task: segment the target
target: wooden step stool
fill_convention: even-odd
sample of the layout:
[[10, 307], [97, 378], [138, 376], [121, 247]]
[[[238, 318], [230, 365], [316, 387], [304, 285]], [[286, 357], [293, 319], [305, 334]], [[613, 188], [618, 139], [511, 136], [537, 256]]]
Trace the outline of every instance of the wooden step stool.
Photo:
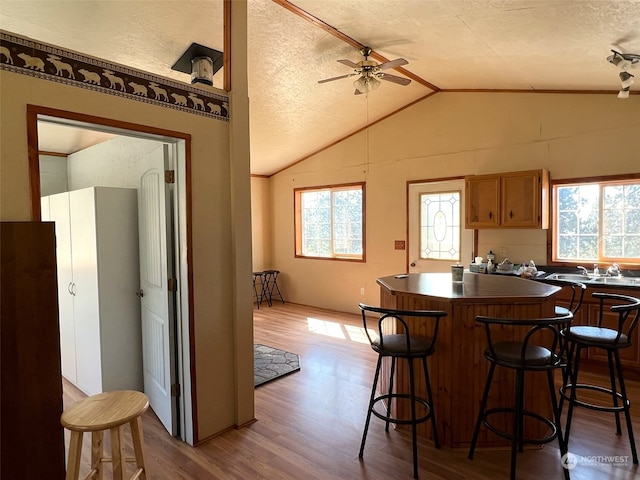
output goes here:
[[[129, 480], [140, 479], [149, 480], [145, 466], [141, 417], [149, 406], [148, 397], [141, 392], [124, 390], [103, 393], [87, 397], [71, 406], [61, 414], [61, 424], [71, 432], [67, 467], [66, 480], [77, 480], [79, 476], [83, 432], [92, 432], [91, 463], [91, 470], [85, 479], [90, 478], [102, 479], [103, 462], [112, 462], [114, 480], [125, 480], [126, 461], [136, 462], [136, 470]], [[130, 459], [125, 458], [120, 426], [130, 424], [135, 457]], [[103, 447], [103, 432], [110, 429], [111, 457], [105, 457]]]

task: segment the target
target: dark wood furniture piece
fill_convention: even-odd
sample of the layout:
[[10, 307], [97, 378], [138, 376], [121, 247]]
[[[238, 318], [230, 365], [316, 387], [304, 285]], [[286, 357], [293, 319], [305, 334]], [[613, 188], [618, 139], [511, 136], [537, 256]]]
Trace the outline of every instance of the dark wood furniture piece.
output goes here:
[[[390, 423], [411, 426], [412, 434], [413, 472], [414, 478], [418, 478], [417, 445], [417, 425], [431, 419], [435, 447], [439, 449], [439, 444], [432, 392], [426, 358], [434, 354], [440, 320], [447, 315], [445, 311], [424, 311], [418, 310], [406, 311], [387, 309], [360, 304], [363, 322], [363, 327], [372, 348], [378, 355], [378, 357], [360, 450], [358, 457], [362, 459], [368, 430], [372, 414], [385, 421], [385, 429], [388, 433]], [[393, 380], [397, 359], [405, 360], [408, 368], [409, 389], [405, 390], [397, 387], [393, 390]], [[391, 366], [388, 390], [380, 395], [376, 394], [383, 358], [391, 359]], [[421, 360], [426, 388], [426, 397], [416, 397], [416, 381], [414, 360]], [[420, 318], [429, 322], [431, 328], [427, 335], [410, 335], [408, 322], [415, 318]], [[399, 417], [391, 413], [391, 401], [399, 402], [404, 400], [408, 401], [410, 417]], [[396, 333], [385, 334], [386, 323], [392, 323], [402, 328]], [[385, 412], [379, 412], [375, 406], [385, 404]], [[371, 336], [371, 331], [377, 331], [377, 336]], [[369, 320], [368, 315], [376, 317]], [[420, 409], [420, 417], [416, 412]]]
[[[442, 322], [438, 338], [438, 354], [428, 360], [434, 394], [434, 404], [438, 407], [437, 424], [440, 442], [447, 447], [468, 449], [470, 444], [488, 367], [484, 354], [486, 343], [484, 331], [475, 323], [476, 316], [490, 316], [510, 318], [545, 318], [554, 316], [554, 295], [560, 288], [511, 276], [465, 273], [463, 283], [452, 283], [450, 274], [410, 274], [399, 278], [392, 276], [377, 279], [380, 289], [380, 307], [401, 310], [441, 310], [447, 312], [447, 321]], [[525, 400], [525, 408], [546, 414], [551, 411], [544, 381], [526, 378], [533, 384], [526, 388], [530, 393]], [[510, 404], [513, 399], [514, 378], [506, 372], [497, 372], [495, 380], [504, 386], [489, 397], [488, 406]], [[478, 448], [509, 445], [502, 439], [481, 431], [477, 443]], [[408, 388], [408, 373], [405, 368], [398, 368], [395, 377], [399, 387]], [[517, 332], [504, 328], [495, 340], [518, 340]], [[410, 333], [420, 334], [428, 331], [426, 322], [411, 322]], [[431, 438], [431, 432], [424, 423], [418, 426], [418, 434]], [[425, 386], [420, 382], [416, 395], [425, 395]], [[401, 405], [397, 405], [398, 413], [403, 414]], [[543, 437], [544, 431], [540, 428], [538, 432]]]
[[60, 359], [54, 224], [37, 222], [1, 222], [0, 227], [1, 352], [1, 449], [0, 478], [15, 480], [29, 480], [41, 478], [62, 480], [65, 476], [64, 445], [64, 432], [59, 420], [62, 412], [62, 385]]

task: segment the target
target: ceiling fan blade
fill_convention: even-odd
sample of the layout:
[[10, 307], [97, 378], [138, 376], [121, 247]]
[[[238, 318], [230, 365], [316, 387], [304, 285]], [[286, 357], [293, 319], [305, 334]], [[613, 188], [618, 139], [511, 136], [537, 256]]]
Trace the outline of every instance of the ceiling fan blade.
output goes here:
[[378, 67], [381, 70], [383, 70], [391, 68], [395, 68], [404, 65], [408, 64], [408, 61], [402, 58], [398, 58], [398, 59], [380, 64]]
[[350, 77], [357, 74], [353, 73], [352, 74], [348, 74], [321, 80], [317, 82], [320, 83], [324, 83], [332, 81]]
[[383, 81], [384, 80], [401, 85], [405, 86], [409, 84], [410, 84], [411, 80], [406, 78], [393, 75], [387, 73], [383, 73], [380, 77]]
[[337, 60], [337, 62], [352, 68], [358, 68], [358, 65], [355, 63], [349, 60], [345, 59]]

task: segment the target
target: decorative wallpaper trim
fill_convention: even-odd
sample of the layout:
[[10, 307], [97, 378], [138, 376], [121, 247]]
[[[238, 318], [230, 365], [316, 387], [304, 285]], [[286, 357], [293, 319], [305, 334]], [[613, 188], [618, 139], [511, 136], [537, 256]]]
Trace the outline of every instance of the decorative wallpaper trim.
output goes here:
[[202, 90], [191, 86], [95, 58], [65, 50], [0, 30], [0, 69], [29, 76], [74, 86], [176, 110], [224, 121], [229, 121], [229, 97]]

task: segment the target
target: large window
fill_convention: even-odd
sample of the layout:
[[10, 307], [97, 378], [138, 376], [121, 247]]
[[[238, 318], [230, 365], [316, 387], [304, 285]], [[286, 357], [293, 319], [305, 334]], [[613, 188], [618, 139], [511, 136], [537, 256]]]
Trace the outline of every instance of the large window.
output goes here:
[[640, 179], [595, 182], [556, 184], [554, 188], [554, 228], [553, 261], [616, 261], [622, 263], [638, 263], [640, 259]]
[[461, 204], [459, 191], [450, 191], [435, 193], [420, 193], [420, 259], [460, 261]]
[[365, 189], [363, 183], [345, 185], [299, 189], [294, 189], [295, 213], [295, 228], [296, 236], [295, 240], [296, 256], [303, 257], [325, 258], [363, 261], [365, 257], [364, 213], [365, 209]]

